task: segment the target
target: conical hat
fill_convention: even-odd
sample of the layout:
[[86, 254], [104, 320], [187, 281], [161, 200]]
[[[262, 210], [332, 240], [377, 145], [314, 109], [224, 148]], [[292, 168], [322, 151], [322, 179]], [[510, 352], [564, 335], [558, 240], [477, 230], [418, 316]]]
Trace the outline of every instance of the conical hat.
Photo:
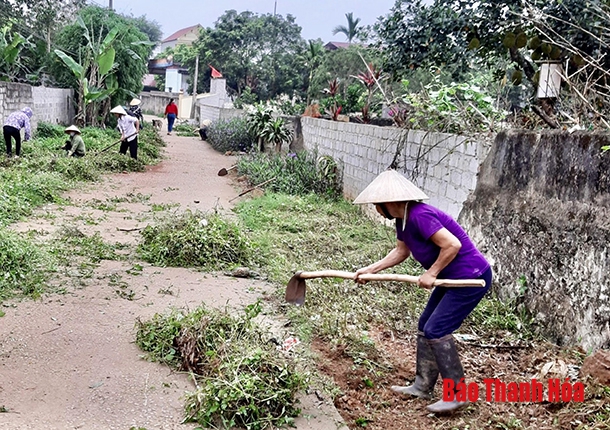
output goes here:
[[402, 175], [394, 170], [387, 170], [376, 177], [358, 196], [354, 201], [354, 204], [365, 204], [370, 203], [374, 204], [378, 203], [393, 202], [410, 201], [428, 199], [426, 194]]
[[121, 105], [114, 107], [110, 112], [110, 113], [114, 113], [122, 115], [127, 115], [127, 113]]
[[74, 125], [72, 125], [68, 127], [64, 130], [65, 133], [69, 133], [69, 132], [73, 131], [77, 133], [81, 134], [81, 131]]
[[141, 102], [142, 101], [136, 98], [134, 98], [129, 102], [130, 106], [132, 106], [139, 105]]

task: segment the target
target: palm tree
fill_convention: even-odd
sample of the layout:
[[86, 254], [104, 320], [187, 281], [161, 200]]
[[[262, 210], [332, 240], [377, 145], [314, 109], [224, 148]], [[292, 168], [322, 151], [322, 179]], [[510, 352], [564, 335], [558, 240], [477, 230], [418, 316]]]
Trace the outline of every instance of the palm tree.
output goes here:
[[317, 68], [321, 60], [324, 53], [324, 50], [322, 42], [318, 40], [317, 41], [309, 40], [308, 48], [306, 56], [307, 64], [310, 70], [307, 91], [307, 107], [310, 103], [310, 89], [311, 83], [315, 69]]
[[358, 35], [360, 28], [358, 25], [360, 21], [360, 18], [353, 19], [353, 13], [346, 13], [347, 23], [348, 23], [347, 27], [342, 25], [337, 26], [333, 31], [333, 36], [339, 33], [343, 33], [347, 38], [350, 44], [354, 38]]

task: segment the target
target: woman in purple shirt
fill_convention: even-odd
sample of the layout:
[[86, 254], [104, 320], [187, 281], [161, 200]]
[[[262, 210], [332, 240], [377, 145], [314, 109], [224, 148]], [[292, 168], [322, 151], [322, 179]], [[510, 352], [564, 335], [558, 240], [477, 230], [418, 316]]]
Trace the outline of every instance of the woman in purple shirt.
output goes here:
[[24, 140], [28, 141], [31, 136], [30, 118], [32, 117], [33, 113], [29, 107], [26, 107], [19, 111], [11, 113], [6, 120], [3, 129], [3, 134], [6, 146], [6, 152], [8, 157], [12, 157], [12, 143], [11, 139], [12, 137], [15, 141], [16, 156], [19, 157], [21, 148], [21, 136], [20, 131], [23, 127], [25, 130]]
[[[384, 258], [356, 272], [355, 281], [360, 282], [359, 275], [376, 273], [399, 264], [411, 256], [427, 270], [419, 277], [418, 286], [431, 290], [436, 279], [484, 279], [486, 287], [435, 287], [418, 322], [416, 375], [414, 383], [409, 386], [393, 386], [392, 391], [431, 400], [439, 373], [443, 379], [452, 379], [456, 385], [465, 376], [452, 334], [477, 305], [491, 286], [492, 270], [485, 257], [481, 254], [463, 229], [452, 217], [436, 208], [419, 201], [429, 198], [401, 174], [391, 169], [380, 174], [355, 200], [356, 204], [375, 204], [377, 211], [388, 220], [396, 219], [397, 242], [394, 249]], [[446, 401], [442, 399], [426, 408], [433, 413], [450, 413], [464, 406], [468, 402]]]

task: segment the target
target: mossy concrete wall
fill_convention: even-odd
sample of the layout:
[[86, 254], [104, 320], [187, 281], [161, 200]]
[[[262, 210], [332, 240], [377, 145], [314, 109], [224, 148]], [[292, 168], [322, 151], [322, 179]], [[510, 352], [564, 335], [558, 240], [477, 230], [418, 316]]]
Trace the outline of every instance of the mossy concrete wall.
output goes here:
[[559, 344], [579, 344], [587, 350], [610, 346], [610, 280], [608, 247], [610, 243], [610, 153], [604, 153], [600, 147], [610, 144], [610, 135], [602, 134], [555, 132], [506, 132], [498, 135], [481, 169], [475, 190], [464, 204], [459, 220], [493, 263], [496, 291], [504, 298], [518, 298], [534, 315], [536, 329]]

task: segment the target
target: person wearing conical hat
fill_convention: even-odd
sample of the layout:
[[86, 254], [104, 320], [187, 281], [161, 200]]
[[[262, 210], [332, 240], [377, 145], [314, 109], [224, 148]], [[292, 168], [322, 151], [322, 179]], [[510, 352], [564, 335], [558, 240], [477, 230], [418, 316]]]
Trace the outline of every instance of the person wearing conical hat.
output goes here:
[[141, 100], [136, 98], [134, 98], [129, 102], [129, 107], [128, 114], [132, 116], [137, 118], [139, 121], [139, 127], [141, 130], [143, 123], [143, 117], [142, 110], [140, 104], [141, 104]]
[[[364, 283], [358, 277], [363, 274], [373, 274], [401, 263], [411, 255], [426, 271], [419, 277], [418, 286], [431, 290], [436, 279], [484, 279], [486, 287], [435, 287], [419, 320], [418, 327], [415, 382], [409, 386], [391, 386], [394, 392], [431, 400], [439, 374], [444, 379], [453, 380], [456, 385], [464, 378], [464, 373], [452, 334], [473, 310], [490, 288], [492, 280], [491, 266], [460, 225], [448, 214], [421, 201], [428, 198], [425, 193], [395, 170], [389, 170], [382, 173], [369, 184], [355, 200], [354, 204], [374, 204], [378, 212], [387, 219], [396, 221], [397, 242], [395, 248], [379, 261], [358, 270], [355, 275], [355, 282]], [[460, 401], [439, 400], [426, 408], [433, 413], [452, 413], [468, 404]]]
[[121, 143], [119, 151], [122, 154], [126, 154], [128, 148], [132, 159], [137, 159], [138, 139], [139, 122], [137, 118], [129, 115], [122, 106], [116, 106], [109, 112], [114, 114], [117, 119], [117, 126], [121, 134]]
[[66, 141], [64, 147], [61, 148], [67, 151], [67, 156], [81, 157], [85, 156], [86, 150], [84, 142], [81, 136], [81, 131], [75, 125], [71, 125], [63, 131], [70, 136], [70, 140]]

